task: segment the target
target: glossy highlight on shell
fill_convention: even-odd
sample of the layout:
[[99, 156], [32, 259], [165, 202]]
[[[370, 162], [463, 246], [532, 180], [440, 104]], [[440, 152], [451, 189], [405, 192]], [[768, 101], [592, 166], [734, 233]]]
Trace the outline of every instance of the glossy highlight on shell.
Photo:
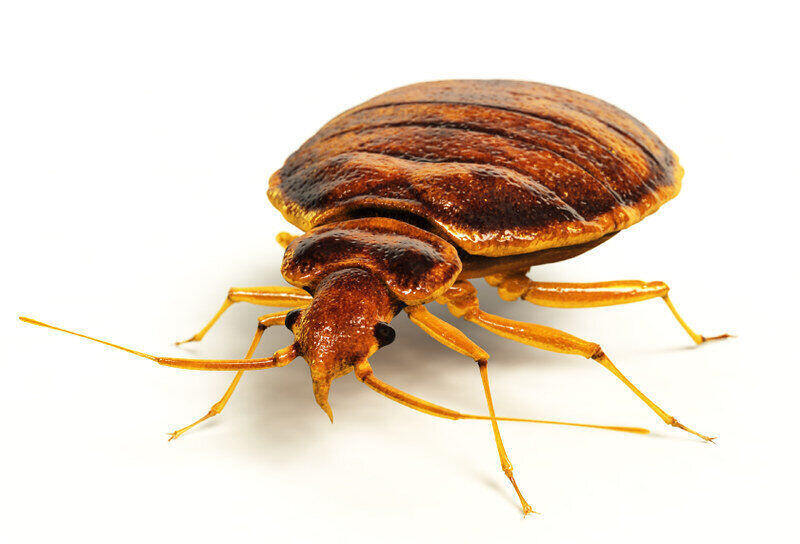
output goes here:
[[281, 269], [282, 274], [287, 281], [295, 286], [315, 288], [319, 282], [334, 271], [349, 268], [358, 268], [372, 271], [384, 282], [396, 298], [407, 304], [426, 302], [444, 293], [457, 279], [462, 269], [462, 265], [455, 248], [437, 236], [402, 222], [385, 218], [364, 218], [335, 223], [318, 227], [295, 239], [288, 245]]
[[290, 222], [305, 230], [325, 223], [366, 214], [413, 217], [472, 255], [505, 256], [585, 243], [631, 226], [679, 193], [682, 170], [675, 155], [642, 123], [610, 104], [577, 92], [542, 84], [499, 80], [457, 80], [415, 84], [390, 91], [351, 109], [332, 120], [288, 158], [270, 180], [269, 198]]
[[[620, 280], [583, 283], [546, 282], [527, 277], [531, 267], [577, 257], [650, 214], [679, 192], [682, 171], [674, 154], [646, 127], [626, 113], [598, 99], [561, 88], [515, 81], [441, 81], [408, 86], [385, 93], [334, 118], [289, 158], [270, 180], [269, 198], [288, 220], [306, 232], [299, 236], [281, 232], [276, 239], [285, 249], [280, 271], [289, 286], [231, 287], [219, 310], [198, 333], [180, 343], [200, 341], [230, 305], [242, 302], [283, 309], [260, 316], [251, 345], [242, 359], [205, 359], [160, 357], [29, 318], [21, 321], [80, 336], [172, 368], [238, 372], [222, 397], [203, 417], [169, 434], [171, 441], [221, 411], [246, 371], [280, 368], [301, 357], [308, 364], [314, 399], [333, 423], [329, 394], [333, 380], [350, 375], [380, 395], [419, 412], [444, 419], [490, 421], [502, 470], [518, 498], [523, 514], [534, 512], [516, 481], [497, 422], [509, 421], [601, 429], [647, 435], [644, 428], [500, 416], [494, 410], [488, 375], [489, 352], [456, 327], [425, 309], [428, 303], [443, 304], [451, 314], [496, 335], [539, 349], [595, 361], [619, 380], [666, 424], [710, 442], [715, 439], [686, 426], [648, 397], [625, 376], [599, 344], [557, 329], [489, 313], [482, 307], [470, 279], [483, 278], [504, 301], [519, 300], [548, 308], [590, 308], [628, 304], [660, 298], [695, 345], [730, 337], [698, 335], [679, 314], [663, 281]], [[439, 344], [477, 362], [488, 414], [467, 414], [415, 396], [380, 379], [371, 367], [370, 358], [396, 338], [390, 322], [402, 314]], [[272, 326], [284, 326], [292, 332], [293, 342], [268, 357], [253, 357], [264, 332]]]

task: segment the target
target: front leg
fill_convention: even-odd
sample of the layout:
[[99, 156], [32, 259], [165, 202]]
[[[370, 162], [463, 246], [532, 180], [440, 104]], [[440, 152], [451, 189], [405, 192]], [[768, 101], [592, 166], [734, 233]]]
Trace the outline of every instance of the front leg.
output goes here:
[[473, 342], [459, 330], [429, 313], [422, 305], [405, 307], [405, 311], [413, 322], [438, 341], [450, 348], [473, 359], [478, 365], [498, 453], [500, 459], [501, 469], [508, 478], [519, 498], [524, 515], [535, 512], [524, 497], [513, 475], [513, 468], [502, 440], [495, 412], [488, 379], [488, 362], [489, 354]]
[[247, 302], [253, 304], [267, 306], [293, 308], [301, 308], [311, 304], [312, 296], [302, 289], [291, 287], [268, 286], [266, 287], [233, 287], [229, 289], [227, 297], [218, 311], [200, 331], [190, 338], [175, 343], [178, 345], [189, 342], [200, 341], [226, 310], [233, 304], [237, 302]]
[[682, 429], [707, 441], [714, 441], [711, 437], [699, 433], [683, 425], [674, 417], [659, 407], [643, 393], [620, 372], [597, 343], [587, 341], [556, 329], [540, 325], [515, 321], [484, 312], [480, 308], [475, 288], [467, 281], [458, 281], [437, 301], [445, 304], [453, 315], [466, 319], [500, 336], [541, 349], [559, 353], [579, 355], [594, 360], [607, 369], [621, 381], [668, 425]]
[[[204, 421], [221, 413], [237, 387], [244, 373], [244, 370], [238, 370], [235, 376], [220, 400], [213, 405], [206, 414], [192, 423], [175, 431], [168, 433], [170, 437], [169, 441], [176, 439], [190, 429], [196, 426]], [[286, 315], [290, 310], [265, 315], [259, 318], [256, 332], [250, 346], [245, 354], [244, 359], [251, 359], [266, 329], [272, 326], [284, 324]]]

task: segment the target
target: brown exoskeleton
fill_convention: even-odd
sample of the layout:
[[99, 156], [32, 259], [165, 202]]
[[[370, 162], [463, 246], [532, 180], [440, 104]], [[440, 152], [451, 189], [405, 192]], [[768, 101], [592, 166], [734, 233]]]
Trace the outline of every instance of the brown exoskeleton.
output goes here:
[[[261, 317], [252, 345], [241, 360], [204, 360], [158, 357], [98, 340], [163, 365], [189, 369], [238, 371], [229, 388], [205, 416], [170, 435], [172, 440], [223, 409], [245, 371], [281, 367], [302, 356], [309, 364], [315, 400], [332, 420], [328, 396], [332, 380], [350, 373], [379, 393], [413, 409], [446, 419], [490, 419], [502, 467], [519, 497], [524, 513], [533, 512], [517, 485], [499, 433], [498, 420], [582, 426], [645, 434], [647, 429], [496, 417], [493, 409], [487, 371], [489, 355], [456, 328], [426, 311], [425, 304], [436, 302], [446, 305], [451, 313], [506, 338], [546, 350], [585, 357], [607, 368], [666, 423], [709, 441], [713, 438], [689, 429], [650, 400], [619, 371], [599, 345], [549, 327], [511, 320], [482, 311], [470, 279], [483, 278], [506, 300], [522, 299], [537, 305], [574, 308], [614, 305], [661, 298], [695, 343], [724, 338], [699, 336], [684, 322], [670, 300], [666, 283], [628, 280], [594, 283], [547, 283], [530, 280], [525, 273], [533, 266], [572, 258], [596, 246], [650, 214], [678, 193], [683, 172], [674, 154], [641, 123], [605, 102], [576, 92], [540, 84], [510, 81], [448, 81], [418, 84], [388, 92], [335, 118], [299, 149], [271, 179], [268, 194], [273, 204], [305, 233], [297, 238], [283, 233], [277, 239], [286, 249], [280, 272], [292, 287], [232, 288], [220, 310], [202, 330], [187, 341], [199, 341], [229, 306], [237, 301], [289, 309]], [[401, 311], [438, 342], [478, 362], [489, 415], [464, 414], [423, 400], [388, 385], [374, 375], [369, 358], [395, 338], [389, 322]], [[264, 330], [283, 323], [294, 333], [294, 343], [265, 358], [251, 358]], [[62, 330], [28, 318], [20, 318], [29, 323]]]

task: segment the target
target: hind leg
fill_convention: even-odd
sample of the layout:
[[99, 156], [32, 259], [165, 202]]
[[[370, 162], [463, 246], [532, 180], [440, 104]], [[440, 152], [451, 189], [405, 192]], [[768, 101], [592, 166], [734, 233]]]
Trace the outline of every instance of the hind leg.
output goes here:
[[713, 441], [713, 438], [697, 432], [683, 425], [675, 418], [657, 405], [622, 374], [608, 357], [597, 343], [587, 341], [556, 329], [540, 325], [516, 321], [490, 314], [480, 310], [475, 288], [466, 281], [459, 281], [438, 301], [447, 305], [453, 315], [466, 319], [500, 336], [538, 348], [559, 353], [580, 355], [598, 362], [621, 381], [668, 425], [682, 429], [707, 441]]
[[728, 338], [728, 334], [706, 337], [694, 332], [679, 314], [668, 296], [669, 287], [661, 281], [649, 282], [629, 280], [589, 283], [566, 283], [536, 282], [529, 279], [523, 271], [514, 273], [494, 275], [485, 277], [487, 283], [497, 288], [501, 298], [509, 301], [521, 298], [536, 305], [563, 308], [583, 308], [627, 304], [657, 298], [662, 298], [678, 322], [697, 345], [707, 341]]

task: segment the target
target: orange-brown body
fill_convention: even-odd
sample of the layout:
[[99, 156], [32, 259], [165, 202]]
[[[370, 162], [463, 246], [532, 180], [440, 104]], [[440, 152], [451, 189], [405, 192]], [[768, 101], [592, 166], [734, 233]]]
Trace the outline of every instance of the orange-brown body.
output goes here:
[[[313, 292], [317, 283], [337, 269], [360, 268], [375, 274], [399, 303], [406, 305], [426, 304], [442, 295], [457, 280], [525, 270], [530, 266], [570, 258], [595, 246], [649, 214], [679, 191], [682, 171], [674, 154], [637, 120], [603, 101], [569, 90], [528, 82], [463, 80], [423, 83], [390, 91], [336, 117], [298, 149], [270, 179], [269, 198], [288, 220], [308, 232], [289, 243], [280, 271], [289, 283]], [[314, 300], [311, 309], [324, 303]], [[330, 314], [340, 310], [333, 304]]]
[[472, 255], [505, 256], [590, 242], [634, 224], [678, 193], [682, 171], [674, 154], [644, 125], [612, 105], [584, 94], [547, 85], [516, 81], [467, 80], [420, 83], [385, 93], [336, 117], [295, 152], [271, 178], [268, 197], [289, 221], [305, 230], [346, 218], [369, 216], [397, 216], [427, 227]]
[[[490, 419], [502, 467], [517, 493], [524, 513], [533, 512], [517, 485], [499, 433], [498, 421], [526, 421], [646, 433], [646, 429], [499, 417], [494, 414], [487, 373], [488, 353], [453, 326], [424, 309], [432, 301], [446, 305], [451, 313], [496, 334], [540, 349], [586, 357], [607, 368], [667, 424], [708, 440], [712, 439], [683, 425], [647, 397], [620, 372], [598, 344], [546, 326], [515, 321], [482, 311], [471, 278], [484, 278], [506, 300], [522, 299], [537, 305], [574, 308], [623, 304], [661, 297], [695, 343], [728, 336], [702, 337], [685, 323], [670, 300], [666, 283], [629, 280], [581, 284], [535, 282], [525, 275], [531, 266], [568, 259], [591, 249], [650, 214], [678, 193], [683, 172], [674, 154], [641, 122], [599, 99], [561, 88], [528, 82], [460, 80], [416, 84], [385, 93], [336, 117], [297, 150], [270, 179], [268, 197], [285, 218], [306, 232], [297, 237], [282, 233], [277, 240], [286, 247], [280, 273], [293, 287], [232, 288], [219, 311], [202, 330], [186, 341], [199, 341], [228, 307], [238, 301], [290, 309], [262, 316], [253, 341], [243, 360], [200, 360], [162, 357], [122, 348], [163, 365], [191, 369], [239, 371], [223, 397], [198, 421], [171, 434], [172, 439], [222, 410], [245, 371], [281, 367], [302, 356], [309, 365], [316, 402], [333, 420], [328, 395], [332, 380], [350, 373], [378, 393], [416, 410], [447, 419]], [[438, 342], [478, 362], [489, 415], [462, 414], [401, 391], [375, 377], [368, 358], [395, 339], [389, 322], [402, 312]], [[265, 329], [276, 324], [285, 324], [294, 334], [294, 342], [268, 358], [251, 358]], [[27, 318], [26, 322], [63, 330]]]

